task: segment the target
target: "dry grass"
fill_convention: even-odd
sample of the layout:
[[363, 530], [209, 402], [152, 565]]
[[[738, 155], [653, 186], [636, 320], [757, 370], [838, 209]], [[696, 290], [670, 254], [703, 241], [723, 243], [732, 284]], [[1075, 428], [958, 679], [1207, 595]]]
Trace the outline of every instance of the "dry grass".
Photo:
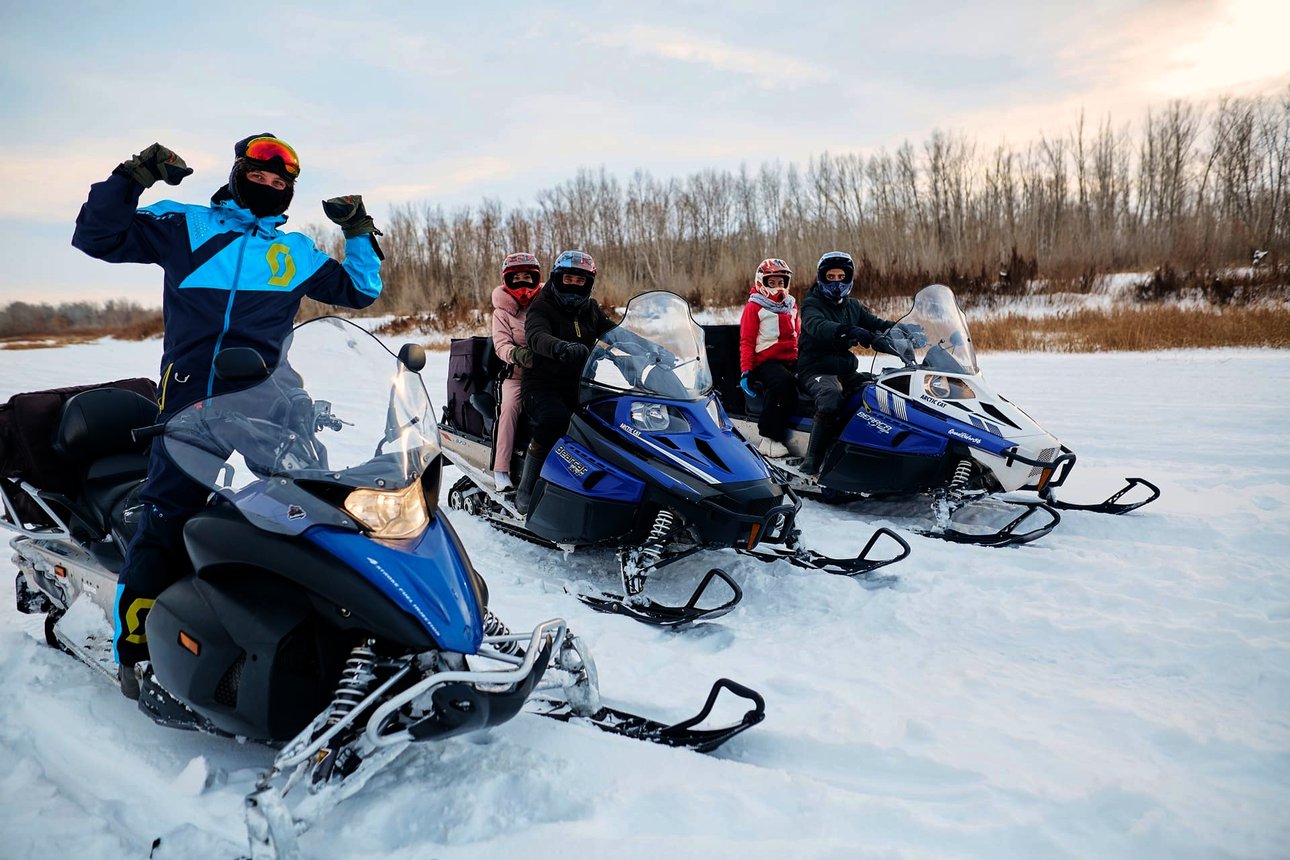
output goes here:
[[84, 333], [71, 334], [16, 336], [0, 338], [0, 350], [26, 350], [51, 348], [92, 342], [97, 340], [103, 335]]
[[1290, 308], [1181, 308], [1174, 305], [1136, 308], [1084, 309], [1046, 318], [1035, 319], [1013, 314], [975, 320], [971, 324], [974, 344], [981, 351], [1093, 352], [1108, 351], [1141, 351], [1184, 348], [1249, 347], [1290, 348]]

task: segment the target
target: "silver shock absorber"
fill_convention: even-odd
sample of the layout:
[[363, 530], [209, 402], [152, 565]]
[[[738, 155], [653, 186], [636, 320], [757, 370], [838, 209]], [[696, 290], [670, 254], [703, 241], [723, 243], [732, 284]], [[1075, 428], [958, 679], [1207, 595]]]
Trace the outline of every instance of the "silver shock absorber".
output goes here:
[[967, 486], [973, 471], [972, 461], [967, 458], [959, 461], [949, 482], [947, 489], [950, 496], [956, 500], [962, 498], [962, 492]]
[[[490, 609], [485, 609], [484, 620], [484, 631], [486, 636], [504, 636], [512, 634], [509, 628]], [[497, 643], [493, 646], [500, 652], [514, 656], [522, 656], [522, 649], [519, 641], [508, 641], [510, 642]]]
[[675, 527], [677, 518], [673, 512], [663, 507], [657, 514], [644, 543], [637, 549], [626, 556], [623, 565], [623, 583], [628, 596], [634, 596], [643, 591], [648, 573], [658, 562], [661, 557], [664, 544]]
[[326, 721], [328, 726], [334, 726], [348, 716], [366, 696], [368, 687], [373, 679], [376, 655], [372, 647], [374, 640], [366, 640], [352, 650], [343, 670], [331, 703]]

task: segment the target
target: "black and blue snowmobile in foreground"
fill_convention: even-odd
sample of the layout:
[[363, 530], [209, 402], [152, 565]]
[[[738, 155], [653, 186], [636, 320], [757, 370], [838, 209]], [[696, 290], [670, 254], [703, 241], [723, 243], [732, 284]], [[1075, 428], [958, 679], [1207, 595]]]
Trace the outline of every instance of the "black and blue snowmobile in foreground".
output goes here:
[[[730, 423], [713, 391], [702, 328], [695, 323], [685, 300], [671, 292], [653, 291], [632, 298], [621, 322], [594, 347], [581, 374], [580, 404], [565, 435], [547, 455], [526, 516], [517, 513], [512, 493], [497, 492], [492, 481], [490, 434], [494, 403], [481, 389], [469, 398], [456, 391], [450, 369], [450, 403], [440, 427], [446, 457], [465, 474], [449, 491], [449, 506], [483, 517], [502, 530], [551, 547], [607, 546], [617, 549], [623, 593], [578, 594], [579, 599], [596, 610], [619, 613], [650, 624], [676, 626], [721, 616], [737, 605], [743, 593], [730, 575], [720, 568], [710, 569], [684, 605], [667, 605], [644, 595], [646, 582], [656, 571], [703, 550], [729, 548], [764, 561], [784, 560], [801, 567], [848, 575], [863, 574], [905, 558], [909, 544], [888, 529], [878, 529], [855, 558], [830, 558], [804, 548], [795, 522], [801, 501], [771, 470]], [[706, 592], [719, 581], [727, 599], [712, 606], [701, 605]], [[470, 432], [468, 408], [485, 417], [483, 432]], [[883, 537], [891, 541], [888, 557], [871, 557]]]
[[[488, 608], [488, 590], [437, 504], [442, 466], [435, 417], [419, 373], [425, 353], [407, 345], [397, 358], [365, 330], [335, 317], [302, 323], [292, 334], [273, 373], [252, 349], [223, 350], [216, 361], [217, 374], [246, 388], [197, 402], [154, 426], [157, 406], [139, 393], [118, 386], [17, 395], [0, 429], [24, 412], [22, 399], [45, 404], [44, 430], [30, 423], [18, 431], [27, 446], [51, 449], [0, 481], [0, 523], [13, 532], [19, 610], [46, 614], [46, 638], [116, 680], [109, 617], [151, 436], [188, 475], [211, 489], [210, 503], [182, 531], [192, 571], [162, 593], [145, 619], [151, 662], [139, 665], [140, 710], [165, 725], [266, 742], [279, 750], [247, 803], [253, 857], [292, 857], [297, 833], [408, 746], [500, 725], [523, 711], [584, 723], [613, 733], [706, 752], [763, 719], [764, 704], [755, 692], [727, 680], [719, 680], [698, 716], [671, 726], [601, 705], [594, 666], [585, 645], [556, 617], [514, 634]], [[751, 707], [737, 724], [712, 729], [695, 728], [708, 717], [722, 689], [746, 699]], [[59, 465], [60, 476], [38, 475], [34, 462]], [[63, 493], [41, 489], [42, 476], [63, 484]]]
[[[1009, 400], [993, 392], [980, 371], [965, 318], [948, 286], [932, 285], [917, 292], [911, 310], [900, 321], [922, 326], [928, 342], [917, 349], [906, 342], [895, 366], [877, 366], [891, 357], [878, 355], [864, 385], [853, 394], [844, 412], [850, 417], [825, 454], [816, 476], [801, 471], [812, 426], [813, 402], [803, 394], [787, 440], [790, 456], [770, 461], [774, 469], [796, 490], [837, 503], [865, 498], [894, 499], [929, 494], [932, 522], [918, 533], [957, 542], [993, 546], [1028, 543], [1049, 533], [1060, 521], [1060, 508], [1122, 515], [1157, 499], [1160, 489], [1143, 478], [1128, 478], [1125, 486], [1099, 504], [1073, 504], [1057, 500], [1056, 491], [1069, 476], [1077, 456]], [[738, 326], [710, 326], [708, 340], [720, 389], [735, 426], [751, 438], [758, 439], [756, 424], [761, 398], [746, 398], [738, 386]]]

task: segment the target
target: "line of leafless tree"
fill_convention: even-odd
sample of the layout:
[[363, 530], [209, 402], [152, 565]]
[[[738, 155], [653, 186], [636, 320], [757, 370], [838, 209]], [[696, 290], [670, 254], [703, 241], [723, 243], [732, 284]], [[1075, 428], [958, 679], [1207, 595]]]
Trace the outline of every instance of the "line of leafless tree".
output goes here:
[[1284, 276], [1280, 261], [1290, 262], [1290, 102], [1289, 90], [1276, 96], [1225, 98], [1209, 104], [1179, 101], [1151, 110], [1136, 125], [1080, 115], [1063, 134], [1041, 136], [1027, 145], [985, 147], [962, 135], [936, 132], [923, 142], [869, 155], [824, 153], [804, 166], [767, 164], [755, 169], [705, 170], [683, 178], [661, 179], [639, 171], [628, 179], [586, 169], [562, 184], [539, 192], [533, 205], [508, 208], [496, 199], [448, 212], [433, 203], [401, 207], [384, 226], [386, 292], [375, 310], [391, 313], [451, 313], [486, 307], [502, 256], [513, 250], [532, 250], [547, 264], [561, 249], [582, 248], [594, 255], [600, 267], [600, 300], [617, 304], [643, 289], [663, 287], [688, 296], [697, 306], [741, 303], [756, 263], [768, 256], [784, 257], [807, 283], [823, 250], [846, 249], [860, 260], [858, 283], [870, 296], [905, 295], [929, 281], [947, 282], [963, 293], [1018, 292], [1036, 278], [1067, 288], [1090, 288], [1098, 274], [1169, 267], [1205, 284], [1230, 267], [1248, 265], [1258, 251], [1274, 281]]
[[105, 334], [120, 334], [126, 336], [148, 336], [161, 333], [161, 314], [157, 308], [143, 306], [127, 300], [109, 300], [103, 303], [83, 301], [57, 304], [14, 302], [0, 308], [0, 338], [33, 335]]

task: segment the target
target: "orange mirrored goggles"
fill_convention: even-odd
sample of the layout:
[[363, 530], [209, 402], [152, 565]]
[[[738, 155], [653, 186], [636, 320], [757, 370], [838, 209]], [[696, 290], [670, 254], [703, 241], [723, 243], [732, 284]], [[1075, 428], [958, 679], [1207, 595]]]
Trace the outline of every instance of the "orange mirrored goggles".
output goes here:
[[268, 162], [275, 158], [281, 159], [284, 169], [293, 179], [300, 174], [300, 164], [298, 156], [295, 151], [290, 145], [279, 139], [270, 137], [257, 137], [248, 142], [245, 151], [245, 157], [252, 160]]

